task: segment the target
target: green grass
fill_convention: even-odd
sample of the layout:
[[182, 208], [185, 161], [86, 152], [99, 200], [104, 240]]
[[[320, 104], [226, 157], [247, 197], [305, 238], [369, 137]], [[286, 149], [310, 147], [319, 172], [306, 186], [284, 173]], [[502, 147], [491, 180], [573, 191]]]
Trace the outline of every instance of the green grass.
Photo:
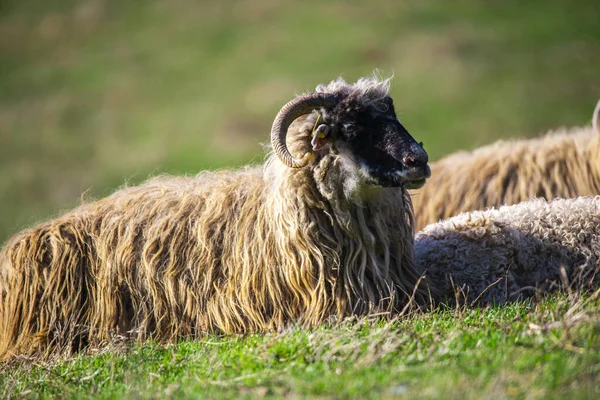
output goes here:
[[392, 321], [366, 320], [351, 321], [310, 331], [294, 328], [275, 334], [240, 337], [208, 337], [198, 341], [185, 341], [166, 346], [149, 343], [119, 347], [55, 364], [9, 365], [0, 374], [0, 397], [132, 398], [193, 397], [210, 398], [314, 397], [321, 398], [444, 398], [453, 399], [476, 398], [596, 398], [600, 393], [600, 313], [600, 299], [598, 293], [594, 296], [559, 295], [538, 301], [522, 302], [499, 307], [469, 309], [464, 307], [440, 309], [434, 312], [412, 314]]
[[[595, 0], [549, 0], [544, 2], [459, 0], [395, 1], [222, 1], [0, 0], [0, 244], [15, 232], [77, 205], [82, 197], [102, 197], [126, 182], [136, 183], [155, 173], [194, 173], [202, 169], [232, 167], [262, 160], [262, 147], [275, 114], [292, 96], [342, 75], [351, 81], [376, 69], [395, 74], [392, 91], [402, 121], [417, 140], [423, 141], [433, 160], [458, 149], [471, 149], [499, 138], [531, 136], [556, 127], [588, 124], [600, 91], [600, 4]], [[392, 322], [357, 321], [311, 331], [291, 329], [278, 335], [212, 338], [164, 347], [149, 343], [122, 347], [52, 364], [10, 363], [0, 371], [0, 397], [232, 397], [545, 398], [596, 398], [600, 396], [599, 299], [579, 300], [560, 295], [535, 303], [520, 303], [489, 309], [451, 309], [407, 316]]]
[[543, 2], [459, 0], [451, 2], [440, 0], [409, 2], [374, 0], [368, 3], [356, 1], [236, 1], [200, 2], [192, 0], [161, 1], [73, 0], [0, 1], [0, 243], [16, 231], [75, 206], [84, 192], [90, 197], [105, 196], [126, 182], [137, 183], [156, 173], [194, 173], [202, 169], [229, 167], [262, 160], [262, 148], [275, 113], [292, 96], [341, 75], [351, 81], [376, 69], [395, 74], [392, 90], [401, 120], [417, 140], [423, 141], [433, 160], [458, 149], [478, 147], [500, 137], [531, 136], [559, 126], [588, 124], [600, 91], [598, 72], [600, 65], [600, 6], [595, 0], [551, 0]]

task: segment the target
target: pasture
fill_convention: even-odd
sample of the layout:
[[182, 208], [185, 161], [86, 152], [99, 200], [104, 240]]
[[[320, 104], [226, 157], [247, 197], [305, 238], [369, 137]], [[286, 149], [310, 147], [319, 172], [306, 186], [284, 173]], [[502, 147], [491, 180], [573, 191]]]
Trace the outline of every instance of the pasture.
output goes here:
[[[600, 7], [595, 1], [499, 2], [429, 0], [420, 2], [302, 2], [261, 0], [254, 2], [135, 1], [97, 0], [0, 2], [0, 243], [18, 230], [57, 215], [87, 199], [99, 198], [126, 184], [134, 184], [161, 173], [183, 174], [261, 162], [273, 116], [286, 101], [340, 75], [352, 81], [379, 68], [386, 74], [393, 73], [392, 92], [400, 119], [417, 141], [423, 141], [432, 160], [459, 149], [471, 149], [499, 138], [532, 136], [553, 128], [588, 124], [600, 92]], [[600, 395], [600, 295], [570, 293], [484, 309], [449, 305], [434, 312], [403, 315], [392, 321], [380, 319], [354, 321], [309, 331], [292, 327], [276, 334], [241, 337], [208, 337], [201, 341], [185, 341], [164, 347], [152, 343], [120, 344], [72, 359], [47, 363], [13, 362], [0, 366], [0, 396], [88, 398], [163, 397], [253, 398], [257, 397], [488, 398], [594, 398]]]
[[63, 398], [257, 398], [302, 397], [319, 398], [445, 398], [449, 399], [480, 398], [566, 398], [577, 399], [596, 398], [600, 392], [600, 347], [597, 339], [600, 334], [600, 297], [597, 292], [594, 296], [559, 295], [539, 301], [524, 302], [484, 309], [457, 307], [402, 317], [392, 322], [360, 320], [309, 331], [294, 328], [275, 334], [240, 337], [208, 337], [201, 341], [185, 341], [166, 347], [149, 343], [124, 347], [117, 344], [96, 354], [54, 364], [18, 365], [18, 361], [3, 367], [0, 373], [0, 397]]

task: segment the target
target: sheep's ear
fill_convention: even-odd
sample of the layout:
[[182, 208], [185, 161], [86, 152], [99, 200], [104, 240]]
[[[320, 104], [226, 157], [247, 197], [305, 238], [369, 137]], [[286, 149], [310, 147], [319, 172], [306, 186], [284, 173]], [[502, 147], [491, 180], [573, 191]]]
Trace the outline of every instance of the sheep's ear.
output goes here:
[[321, 124], [315, 129], [313, 131], [311, 143], [313, 151], [317, 151], [323, 148], [326, 143], [326, 138], [328, 134], [329, 130], [329, 126], [325, 124]]

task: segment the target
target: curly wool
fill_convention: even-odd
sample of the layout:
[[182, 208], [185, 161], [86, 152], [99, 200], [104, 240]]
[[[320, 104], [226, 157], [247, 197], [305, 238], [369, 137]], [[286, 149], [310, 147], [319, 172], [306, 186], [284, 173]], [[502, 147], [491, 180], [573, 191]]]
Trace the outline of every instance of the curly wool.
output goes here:
[[500, 141], [473, 151], [456, 153], [431, 164], [431, 177], [426, 185], [412, 194], [416, 220], [416, 230], [421, 230], [428, 224], [457, 215], [461, 212], [513, 204], [539, 197], [551, 200], [556, 197], [568, 198], [600, 194], [600, 134], [591, 126], [581, 128], [561, 129], [537, 138], [526, 140]]
[[388, 108], [383, 101], [384, 98], [390, 95], [390, 89], [391, 77], [384, 78], [376, 73], [373, 76], [360, 78], [353, 84], [348, 84], [344, 79], [340, 77], [326, 85], [318, 85], [315, 91], [319, 93], [337, 93], [346, 97], [352, 97], [362, 104], [369, 105], [378, 110], [384, 110]]
[[[150, 337], [161, 342], [213, 333], [245, 333], [278, 330], [291, 324], [314, 325], [333, 319], [376, 312], [392, 312], [403, 308], [412, 301], [426, 303], [429, 294], [418, 284], [420, 277], [412, 263], [414, 230], [410, 197], [404, 189], [363, 187], [357, 181], [355, 168], [335, 152], [320, 152], [304, 169], [289, 169], [271, 155], [264, 166], [232, 172], [204, 172], [195, 177], [157, 177], [137, 187], [126, 188], [102, 200], [82, 206], [58, 218], [16, 235], [7, 243], [0, 254], [0, 360], [19, 354], [41, 357], [72, 354], [82, 349], [101, 347], [116, 334], [140, 340]], [[290, 128], [288, 139], [290, 150], [302, 155], [308, 148], [316, 113], [300, 118]], [[383, 81], [379, 92], [371, 90], [377, 97], [387, 84]], [[372, 78], [370, 88], [378, 87]]]
[[480, 211], [464, 213], [441, 222], [429, 225], [415, 237], [415, 262], [427, 276], [428, 280], [441, 286], [448, 297], [454, 298], [456, 289], [462, 291], [468, 300], [483, 303], [499, 303], [530, 295], [540, 290], [546, 291], [561, 285], [565, 279], [576, 288], [584, 289], [600, 282], [600, 196], [571, 199], [559, 199], [549, 202], [543, 199], [537, 199], [515, 205]]

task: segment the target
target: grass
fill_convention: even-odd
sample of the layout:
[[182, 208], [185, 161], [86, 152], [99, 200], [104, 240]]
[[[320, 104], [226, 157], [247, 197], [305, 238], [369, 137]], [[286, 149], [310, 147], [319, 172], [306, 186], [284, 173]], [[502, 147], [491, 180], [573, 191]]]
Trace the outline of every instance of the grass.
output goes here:
[[392, 90], [401, 120], [417, 140], [423, 141], [433, 160], [455, 150], [479, 146], [501, 137], [531, 136], [559, 126], [588, 124], [600, 90], [597, 70], [600, 65], [600, 6], [594, 0], [550, 0], [543, 3], [518, 1], [484, 2], [478, 0], [401, 2], [378, 0], [371, 2], [274, 1], [270, 0], [202, 2], [190, 0], [161, 1], [73, 0], [0, 1], [0, 243], [13, 233], [78, 204], [82, 193], [91, 198], [102, 197], [127, 182], [136, 183], [158, 173], [194, 173], [202, 169], [229, 167], [263, 160], [261, 142], [266, 141], [273, 116], [291, 96], [342, 75], [351, 81], [378, 68], [395, 75]]
[[390, 321], [362, 319], [311, 330], [292, 328], [278, 334], [252, 335], [245, 337], [210, 337], [197, 341], [184, 341], [166, 346], [148, 343], [122, 347], [54, 364], [26, 364], [6, 367], [0, 374], [0, 393], [1, 397], [130, 398], [269, 398], [284, 397], [349, 398], [565, 398], [596, 398], [600, 392], [600, 346], [597, 339], [600, 332], [600, 295], [583, 295], [563, 294], [539, 300], [486, 308], [442, 308], [434, 312], [412, 314]]
[[[77, 205], [82, 198], [105, 196], [126, 182], [134, 184], [159, 173], [191, 174], [203, 169], [230, 167], [262, 160], [262, 148], [274, 114], [291, 96], [342, 75], [351, 81], [378, 68], [395, 75], [392, 91], [402, 122], [435, 160], [452, 151], [477, 147], [499, 138], [531, 136], [553, 128], [588, 124], [600, 91], [600, 6], [596, 0], [550, 0], [543, 2], [462, 0], [405, 2], [382, 0], [362, 1], [221, 1], [43, 0], [0, 1], [0, 244], [15, 232]], [[276, 335], [237, 337], [208, 337], [201, 341], [185, 341], [165, 347], [151, 343], [123, 346], [50, 364], [12, 363], [0, 367], [0, 397], [120, 398], [125, 397], [223, 397], [526, 398], [597, 398], [600, 391], [599, 298], [559, 295], [536, 301], [483, 309], [452, 308], [402, 317], [394, 321], [354, 321], [310, 331], [294, 328]]]

